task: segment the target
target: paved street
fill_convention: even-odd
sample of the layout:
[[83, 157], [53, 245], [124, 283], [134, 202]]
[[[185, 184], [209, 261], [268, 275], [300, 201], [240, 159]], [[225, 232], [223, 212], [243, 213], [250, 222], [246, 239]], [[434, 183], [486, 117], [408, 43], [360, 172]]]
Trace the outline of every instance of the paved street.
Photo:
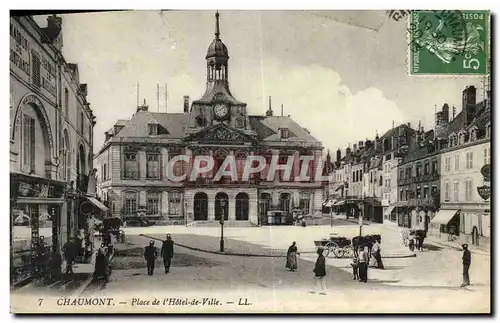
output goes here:
[[[294, 227], [234, 228], [227, 230], [226, 244], [236, 251], [254, 251], [273, 250], [277, 252], [287, 247], [292, 240], [296, 240], [302, 253], [299, 259], [299, 272], [288, 272], [284, 267], [285, 261], [284, 257], [252, 257], [224, 255], [198, 251], [177, 246], [170, 274], [164, 274], [161, 259], [157, 260], [155, 275], [151, 277], [146, 274], [145, 262], [142, 256], [143, 248], [151, 238], [138, 235], [139, 232], [163, 239], [166, 232], [170, 232], [177, 243], [218, 250], [217, 228], [156, 227], [142, 228], [127, 228], [127, 250], [119, 251], [113, 265], [113, 273], [107, 285], [90, 285], [79, 296], [102, 296], [113, 297], [130, 305], [132, 297], [146, 299], [171, 297], [188, 298], [214, 297], [224, 301], [223, 305], [216, 307], [210, 306], [188, 307], [179, 306], [163, 307], [126, 307], [122, 303], [108, 310], [117, 312], [138, 311], [192, 312], [199, 311], [272, 311], [276, 310], [298, 312], [302, 311], [331, 312], [435, 312], [469, 312], [473, 308], [477, 311], [489, 311], [489, 289], [490, 277], [488, 256], [474, 255], [470, 274], [472, 285], [464, 289], [458, 287], [461, 282], [461, 252], [451, 249], [443, 249], [429, 245], [427, 251], [417, 253], [416, 257], [384, 258], [385, 270], [369, 269], [369, 282], [365, 284], [353, 281], [349, 259], [327, 259], [327, 296], [309, 293], [313, 285], [312, 273], [315, 257], [311, 240], [330, 234], [331, 227]], [[401, 244], [395, 230], [367, 226], [362, 230], [383, 230], [383, 244], [384, 255]], [[359, 228], [339, 220], [333, 230], [339, 234], [354, 233]], [[240, 298], [247, 299], [252, 305], [236, 305]], [[65, 311], [72, 308], [60, 308]], [[73, 290], [68, 295], [75, 295]]]

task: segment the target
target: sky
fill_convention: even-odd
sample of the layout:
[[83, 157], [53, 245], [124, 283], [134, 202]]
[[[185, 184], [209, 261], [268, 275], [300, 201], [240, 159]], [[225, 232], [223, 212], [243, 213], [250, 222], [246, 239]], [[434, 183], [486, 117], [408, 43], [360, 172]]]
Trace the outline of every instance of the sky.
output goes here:
[[[314, 137], [323, 143], [325, 150], [343, 149], [359, 141], [374, 138], [377, 132], [381, 135], [395, 125], [409, 122], [415, 127], [421, 122], [425, 130], [432, 129], [434, 122], [434, 112], [445, 103], [456, 106], [457, 115], [461, 110], [461, 91], [470, 84], [481, 90], [481, 77], [422, 77], [408, 76], [406, 60], [408, 53], [406, 24], [402, 21], [386, 20], [383, 12], [336, 12], [331, 15], [319, 12], [287, 11], [220, 11], [221, 38], [229, 50], [229, 78], [231, 91], [237, 100], [247, 103], [249, 115], [264, 115], [268, 105], [268, 96], [272, 96], [273, 110], [277, 116], [283, 103], [284, 113], [309, 130]], [[97, 123], [94, 129], [94, 152], [98, 151], [104, 141], [104, 133], [119, 119], [129, 119], [136, 110], [138, 82], [141, 104], [145, 98], [151, 111], [183, 112], [183, 95], [190, 95], [191, 101], [201, 97], [204, 92], [206, 79], [206, 51], [214, 36], [214, 11], [131, 11], [75, 14], [63, 15], [63, 53], [67, 61], [79, 64], [80, 82], [88, 84], [88, 99], [95, 114]], [[157, 84], [161, 85], [159, 109], [156, 98]], [[43, 27], [46, 23], [44, 17], [35, 18]], [[168, 86], [168, 98], [166, 107], [164, 84]], [[478, 90], [478, 99], [482, 99], [482, 91]]]

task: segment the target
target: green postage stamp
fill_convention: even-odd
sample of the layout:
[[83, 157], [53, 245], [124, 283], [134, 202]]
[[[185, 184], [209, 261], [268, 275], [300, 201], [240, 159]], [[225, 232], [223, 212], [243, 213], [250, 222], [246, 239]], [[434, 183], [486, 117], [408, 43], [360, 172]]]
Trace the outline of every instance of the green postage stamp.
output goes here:
[[485, 10], [468, 11], [452, 10], [414, 10], [408, 20], [409, 50], [409, 75], [484, 75], [489, 73], [489, 50], [490, 20], [490, 12]]

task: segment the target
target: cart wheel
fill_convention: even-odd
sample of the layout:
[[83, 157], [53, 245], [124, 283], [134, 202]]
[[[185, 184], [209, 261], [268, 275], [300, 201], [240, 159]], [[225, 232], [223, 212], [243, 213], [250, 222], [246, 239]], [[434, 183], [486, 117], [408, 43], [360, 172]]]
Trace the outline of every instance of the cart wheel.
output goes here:
[[350, 247], [344, 247], [343, 250], [343, 257], [346, 258], [352, 258], [354, 256], [354, 252], [352, 248]]
[[338, 246], [335, 246], [334, 249], [334, 254], [336, 258], [342, 258], [344, 255], [344, 253], [343, 249]]
[[330, 242], [328, 242], [324, 247], [324, 255], [326, 259], [329, 255], [333, 254], [333, 248], [332, 250], [333, 244]]

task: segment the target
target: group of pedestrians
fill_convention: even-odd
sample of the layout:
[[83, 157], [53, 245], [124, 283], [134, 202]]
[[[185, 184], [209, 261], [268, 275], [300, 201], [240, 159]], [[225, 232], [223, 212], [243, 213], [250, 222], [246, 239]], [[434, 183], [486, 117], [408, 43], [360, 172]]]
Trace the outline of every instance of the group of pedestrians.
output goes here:
[[[163, 241], [162, 246], [160, 251], [160, 255], [163, 259], [164, 266], [166, 275], [170, 272], [171, 263], [174, 253], [174, 242], [172, 239], [170, 234], [166, 234], [166, 240]], [[154, 272], [156, 259], [158, 258], [158, 251], [153, 240], [150, 240], [149, 245], [145, 247], [144, 253], [144, 257], [146, 261], [147, 267], [147, 271], [148, 275], [152, 276]]]
[[[325, 279], [326, 275], [326, 260], [323, 254], [325, 248], [321, 247], [316, 251], [318, 256], [313, 271], [314, 275], [315, 287], [311, 293], [318, 293], [322, 295], [326, 295], [326, 283]], [[289, 271], [294, 272], [298, 269], [298, 265], [297, 256], [300, 255], [295, 240], [288, 249], [286, 258], [286, 262], [285, 266]]]

